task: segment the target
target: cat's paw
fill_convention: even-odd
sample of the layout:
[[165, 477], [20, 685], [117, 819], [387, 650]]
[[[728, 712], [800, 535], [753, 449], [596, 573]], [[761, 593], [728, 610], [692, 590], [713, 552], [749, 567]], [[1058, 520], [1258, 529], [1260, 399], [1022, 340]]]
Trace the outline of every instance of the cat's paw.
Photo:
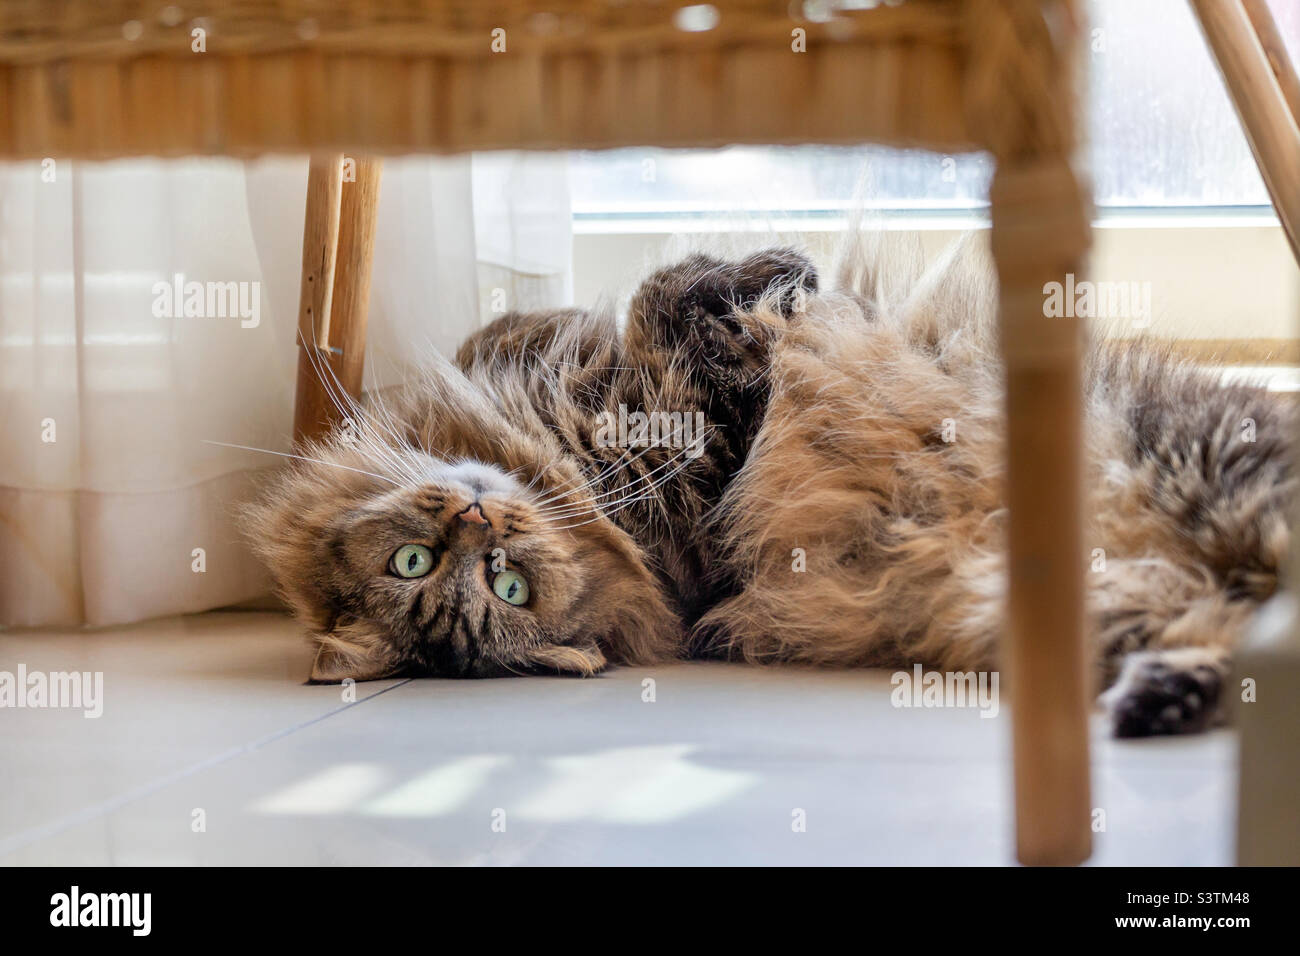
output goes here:
[[725, 261], [704, 255], [692, 255], [646, 279], [634, 297], [630, 313], [632, 328], [643, 327], [651, 340], [663, 347], [683, 349], [715, 365], [746, 364], [763, 353], [776, 330], [746, 313], [766, 296], [782, 319], [790, 319], [800, 291], [812, 292], [817, 290], [817, 272], [808, 258], [791, 249], [768, 249], [736, 261]]
[[790, 319], [798, 292], [816, 292], [818, 285], [818, 274], [810, 259], [790, 248], [773, 248], [757, 252], [735, 263], [728, 263], [713, 272], [704, 288], [696, 288], [701, 295], [700, 301], [711, 314], [719, 316], [750, 308], [769, 293], [783, 317]]
[[[750, 377], [766, 367], [771, 345], [793, 316], [799, 293], [817, 290], [817, 274], [809, 259], [787, 248], [761, 251], [737, 262], [716, 263], [691, 279], [672, 310], [678, 318], [677, 341], [692, 356], [724, 387], [743, 387]], [[773, 308], [761, 314], [750, 311], [762, 300]]]
[[1137, 652], [1127, 658], [1114, 685], [1101, 696], [1100, 702], [1108, 713], [1114, 735], [1121, 738], [1201, 732], [1222, 722], [1221, 692], [1227, 669], [1227, 657], [1220, 652], [1196, 648], [1181, 648], [1172, 650]]

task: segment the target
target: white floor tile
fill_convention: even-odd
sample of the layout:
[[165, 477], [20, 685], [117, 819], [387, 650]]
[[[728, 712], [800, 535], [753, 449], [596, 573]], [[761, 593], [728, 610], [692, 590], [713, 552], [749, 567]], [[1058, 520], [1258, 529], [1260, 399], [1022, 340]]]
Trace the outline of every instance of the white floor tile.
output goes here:
[[[975, 710], [894, 708], [888, 674], [692, 663], [652, 669], [616, 669], [596, 679], [421, 680], [357, 685], [357, 704], [345, 705], [339, 688], [302, 685], [310, 655], [292, 623], [273, 614], [211, 614], [92, 634], [0, 634], [0, 671], [21, 660], [31, 669], [104, 671], [105, 713], [97, 722], [67, 711], [1, 711], [0, 760], [14, 771], [0, 793], [0, 862], [12, 864], [511, 864], [871, 864], [1004, 864], [1012, 861], [1008, 712], [986, 720]], [[1122, 742], [1107, 740], [1099, 717], [1094, 726], [1094, 805], [1106, 812], [1093, 863], [1229, 863], [1235, 740], [1230, 732], [1177, 740]]]

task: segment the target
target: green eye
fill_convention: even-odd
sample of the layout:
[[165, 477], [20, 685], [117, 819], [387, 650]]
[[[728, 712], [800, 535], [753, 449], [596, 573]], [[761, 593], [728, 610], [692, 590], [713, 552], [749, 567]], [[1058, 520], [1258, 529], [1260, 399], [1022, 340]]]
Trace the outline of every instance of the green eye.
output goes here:
[[392, 571], [398, 576], [410, 579], [425, 576], [433, 569], [433, 554], [429, 548], [421, 545], [409, 544], [401, 547], [394, 553], [390, 561]]
[[512, 570], [506, 570], [496, 574], [492, 583], [493, 589], [496, 595], [512, 605], [522, 605], [526, 603], [529, 597], [529, 587], [525, 579], [519, 574]]

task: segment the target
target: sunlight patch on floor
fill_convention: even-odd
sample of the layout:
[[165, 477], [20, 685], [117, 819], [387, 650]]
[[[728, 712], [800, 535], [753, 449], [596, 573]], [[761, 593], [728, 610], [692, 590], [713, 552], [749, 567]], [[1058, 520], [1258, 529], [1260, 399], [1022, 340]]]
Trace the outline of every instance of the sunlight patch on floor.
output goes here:
[[753, 774], [702, 767], [687, 759], [695, 748], [685, 744], [617, 748], [582, 756], [552, 758], [546, 762], [557, 778], [523, 804], [517, 813], [521, 819], [554, 822], [587, 820], [611, 823], [638, 824], [665, 823], [724, 803], [748, 788], [757, 778]]
[[428, 818], [446, 815], [456, 812], [475, 794], [481, 791], [494, 771], [510, 763], [512, 758], [502, 755], [477, 755], [459, 758], [441, 765], [364, 804], [359, 811], [364, 815], [401, 818]]

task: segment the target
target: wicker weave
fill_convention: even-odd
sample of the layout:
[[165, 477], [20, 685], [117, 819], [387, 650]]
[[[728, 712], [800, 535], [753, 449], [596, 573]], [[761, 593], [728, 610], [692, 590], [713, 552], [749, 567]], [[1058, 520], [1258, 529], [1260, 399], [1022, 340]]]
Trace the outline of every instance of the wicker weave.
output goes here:
[[[487, 53], [492, 29], [507, 29], [510, 46], [531, 52], [559, 47], [701, 49], [774, 37], [787, 39], [794, 25], [843, 41], [869, 37], [926, 42], [940, 41], [953, 30], [952, 0], [917, 0], [869, 8], [860, 1], [846, 9], [826, 2], [802, 4], [770, 0], [715, 0], [716, 28], [695, 32], [678, 28], [677, 15], [683, 0], [447, 0], [209, 0], [177, 3], [143, 0], [8, 0], [0, 5], [0, 62], [23, 62], [90, 56], [128, 59], [148, 54], [189, 56], [192, 28], [204, 27], [212, 44], [226, 54], [308, 50], [392, 55], [437, 53], [471, 56]], [[805, 8], [813, 14], [822, 9], [835, 14], [813, 20], [790, 13]]]
[[[980, 145], [967, 129], [961, 86], [965, 22], [961, 0], [919, 0], [803, 18], [785, 0], [715, 0], [716, 26], [696, 32], [680, 28], [680, 0], [487, 0], [356, 2], [333, 0], [235, 0], [173, 3], [124, 0], [3, 0], [0, 17], [0, 156], [164, 154], [355, 150], [388, 153], [514, 147], [716, 144], [730, 142], [881, 142], [956, 150]], [[192, 30], [203, 28], [206, 52], [192, 52]], [[505, 29], [505, 53], [491, 49], [496, 29]], [[807, 53], [793, 51], [795, 29], [804, 31]], [[792, 4], [815, 14], [830, 4]]]

